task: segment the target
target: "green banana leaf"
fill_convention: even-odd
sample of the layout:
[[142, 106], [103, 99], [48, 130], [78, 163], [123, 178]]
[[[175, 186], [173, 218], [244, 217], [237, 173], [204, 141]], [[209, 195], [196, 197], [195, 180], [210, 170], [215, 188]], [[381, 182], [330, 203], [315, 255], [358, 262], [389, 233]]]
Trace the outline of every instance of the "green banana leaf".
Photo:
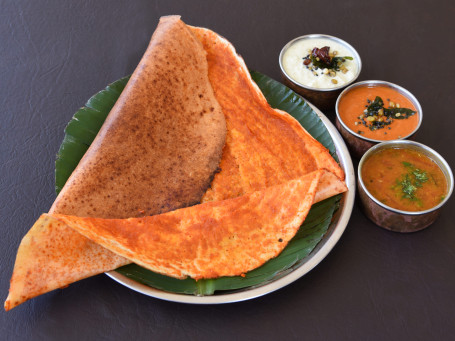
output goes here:
[[[278, 257], [270, 260], [261, 267], [247, 273], [244, 277], [238, 276], [196, 281], [190, 278], [181, 280], [158, 274], [134, 264], [127, 265], [115, 270], [127, 277], [149, 286], [166, 291], [177, 293], [199, 295], [211, 295], [218, 291], [227, 291], [263, 285], [287, 274], [297, 262], [308, 256], [323, 237], [327, 230], [333, 215], [338, 207], [341, 196], [339, 195], [313, 205], [305, 221], [296, 235]], [[55, 187], [58, 194], [97, 134], [107, 116], [129, 79], [129, 76], [114, 82], [88, 100], [85, 106], [77, 111], [65, 129], [65, 136], [58, 153], [55, 168]], [[251, 71], [251, 75], [272, 107], [283, 110], [295, 117], [306, 130], [329, 150], [332, 156], [336, 157], [334, 144], [327, 129], [314, 111], [302, 98], [280, 83], [258, 72]]]

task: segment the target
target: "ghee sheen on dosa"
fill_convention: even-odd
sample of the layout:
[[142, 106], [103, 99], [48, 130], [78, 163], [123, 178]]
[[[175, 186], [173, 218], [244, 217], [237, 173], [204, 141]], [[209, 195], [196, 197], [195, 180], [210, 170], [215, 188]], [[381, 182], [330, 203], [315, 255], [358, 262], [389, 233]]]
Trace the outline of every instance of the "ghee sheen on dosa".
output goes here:
[[[250, 77], [242, 59], [236, 55], [234, 48], [228, 42], [211, 31], [204, 29], [192, 28], [207, 53], [208, 77], [215, 92], [215, 96], [225, 114], [228, 131], [220, 165], [222, 171], [216, 175], [211, 188], [206, 193], [202, 201], [215, 201], [229, 199], [257, 191], [295, 179], [319, 169], [326, 169], [331, 171], [322, 173], [320, 183], [327, 183], [324, 187], [318, 189], [315, 197], [317, 201], [346, 190], [343, 180], [343, 172], [325, 149], [316, 141], [290, 116], [283, 112], [271, 109], [264, 97]], [[26, 248], [39, 248], [49, 244], [47, 238], [56, 237], [49, 229], [55, 230], [69, 241], [65, 250], [60, 250], [58, 245], [48, 252], [42, 252], [39, 259], [33, 260], [16, 274], [16, 268], [13, 275], [8, 307], [10, 308], [32, 297], [98, 273], [114, 269], [130, 261], [102, 247], [55, 220], [44, 222], [42, 217], [37, 223], [42, 228], [34, 228], [30, 231], [32, 239], [41, 242], [31, 246], [27, 243]], [[51, 286], [47, 285], [47, 279], [53, 276], [52, 270], [44, 271], [41, 278], [33, 277], [40, 289], [23, 288], [20, 283], [14, 286], [22, 290], [13, 290], [13, 282], [30, 279], [29, 274], [37, 271], [42, 263], [46, 263], [47, 257], [53, 258], [55, 268], [64, 267], [58, 282]], [[55, 203], [50, 213], [82, 214], [99, 217], [109, 217], [99, 212], [106, 211], [103, 200], [93, 202], [91, 206], [79, 201], [68, 200], [69, 205], [79, 212], [63, 211], [65, 202]], [[131, 213], [119, 212], [117, 217], [133, 217], [149, 207], [128, 204]], [[130, 196], [124, 192], [119, 195], [113, 205], [121, 210], [122, 202], [129, 200]], [[139, 66], [134, 73], [138, 75], [138, 83], [142, 81], [139, 76], [147, 78], [148, 74]], [[91, 264], [95, 253], [108, 262], [100, 264]], [[179, 26], [184, 25], [175, 16], [164, 20]], [[74, 182], [84, 182], [84, 177], [74, 175]], [[285, 142], [276, 143], [281, 134]], [[72, 198], [71, 190], [66, 190], [68, 198]], [[70, 252], [73, 257], [69, 263], [67, 257]], [[127, 182], [133, 182], [138, 180], [129, 178]], [[164, 32], [160, 37], [166, 41]], [[21, 254], [30, 254], [28, 249]], [[148, 86], [141, 91], [149, 91]], [[267, 123], [257, 125], [262, 120]], [[106, 197], [111, 194], [106, 190]], [[250, 111], [248, 105], [255, 109]], [[223, 86], [225, 80], [229, 81]]]
[[[164, 17], [160, 22], [143, 57], [94, 141], [53, 204], [50, 213], [57, 213], [108, 218], [122, 218], [156, 214], [199, 203], [218, 168], [226, 133], [225, 119], [209, 81], [206, 54], [200, 42], [178, 17]], [[130, 261], [103, 248], [61, 223], [39, 220], [25, 237], [19, 249], [8, 298], [4, 305], [7, 310], [32, 297], [69, 284], [77, 280], [125, 265]]]

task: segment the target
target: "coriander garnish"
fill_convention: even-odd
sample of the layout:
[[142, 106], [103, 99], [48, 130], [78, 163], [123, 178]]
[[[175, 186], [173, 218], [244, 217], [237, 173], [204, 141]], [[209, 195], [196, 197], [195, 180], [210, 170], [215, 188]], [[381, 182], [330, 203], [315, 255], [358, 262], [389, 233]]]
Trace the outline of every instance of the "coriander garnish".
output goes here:
[[427, 173], [425, 171], [421, 171], [418, 169], [416, 169], [412, 172], [415, 178], [415, 183], [417, 187], [421, 187], [422, 185], [422, 183], [426, 182], [428, 179]]
[[403, 161], [402, 164], [410, 171], [403, 175], [401, 179], [397, 179], [397, 183], [401, 188], [403, 195], [402, 197], [412, 200], [419, 200], [415, 197], [415, 193], [418, 188], [422, 187], [422, 184], [428, 181], [428, 176], [426, 172], [419, 169], [409, 162]]
[[402, 190], [403, 194], [403, 198], [413, 199], [415, 198], [414, 196], [415, 192], [417, 189], [417, 187], [413, 185], [410, 177], [409, 174], [405, 174], [404, 178], [400, 183]]

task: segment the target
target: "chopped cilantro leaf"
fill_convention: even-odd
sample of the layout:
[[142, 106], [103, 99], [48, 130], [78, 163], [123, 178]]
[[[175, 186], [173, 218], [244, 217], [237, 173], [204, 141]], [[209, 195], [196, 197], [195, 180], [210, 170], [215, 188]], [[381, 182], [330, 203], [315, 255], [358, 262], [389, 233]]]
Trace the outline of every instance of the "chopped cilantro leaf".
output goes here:
[[416, 190], [421, 187], [424, 182], [428, 181], [428, 176], [426, 172], [421, 170], [417, 168], [412, 164], [406, 161], [402, 161], [402, 164], [406, 167], [410, 169], [409, 173], [408, 173], [403, 176], [401, 181], [397, 181], [400, 186], [401, 186], [401, 190], [403, 194], [403, 198], [414, 200], [418, 200], [415, 196]]
[[415, 180], [416, 186], [421, 187], [421, 184], [427, 181], [428, 179], [427, 173], [425, 171], [421, 171], [418, 169], [416, 169], [412, 172], [415, 178]]
[[405, 167], [412, 168], [413, 168], [413, 165], [410, 163], [406, 161], [403, 161], [402, 163]]
[[401, 182], [402, 192], [404, 193], [403, 197], [405, 198], [412, 199], [414, 198], [415, 191], [417, 190], [417, 187], [414, 186], [411, 181], [409, 174], [406, 174], [404, 178]]

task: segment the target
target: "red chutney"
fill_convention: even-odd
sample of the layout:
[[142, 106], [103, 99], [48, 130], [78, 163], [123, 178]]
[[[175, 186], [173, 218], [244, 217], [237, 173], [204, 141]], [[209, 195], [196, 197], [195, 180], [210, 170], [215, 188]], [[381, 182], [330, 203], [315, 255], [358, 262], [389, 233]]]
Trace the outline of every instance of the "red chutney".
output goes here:
[[398, 103], [401, 108], [407, 108], [417, 112], [415, 107], [409, 99], [394, 89], [386, 86], [365, 86], [352, 89], [343, 95], [339, 102], [338, 111], [341, 119], [348, 128], [364, 137], [379, 140], [392, 140], [407, 136], [413, 132], [418, 125], [420, 112], [405, 119], [396, 119], [392, 118], [392, 123], [381, 129], [372, 130], [362, 125], [358, 117], [362, 115], [368, 104], [367, 100], [374, 101], [377, 96], [381, 97], [384, 103], [384, 108], [391, 108], [391, 101], [393, 105]]
[[380, 151], [374, 154], [365, 161], [362, 167], [361, 174], [364, 185], [373, 196], [384, 204], [393, 208], [405, 211], [423, 211], [431, 208], [437, 205], [445, 198], [448, 188], [447, 181], [444, 174], [436, 163], [431, 159], [425, 155], [417, 151], [403, 148], [388, 148]]

